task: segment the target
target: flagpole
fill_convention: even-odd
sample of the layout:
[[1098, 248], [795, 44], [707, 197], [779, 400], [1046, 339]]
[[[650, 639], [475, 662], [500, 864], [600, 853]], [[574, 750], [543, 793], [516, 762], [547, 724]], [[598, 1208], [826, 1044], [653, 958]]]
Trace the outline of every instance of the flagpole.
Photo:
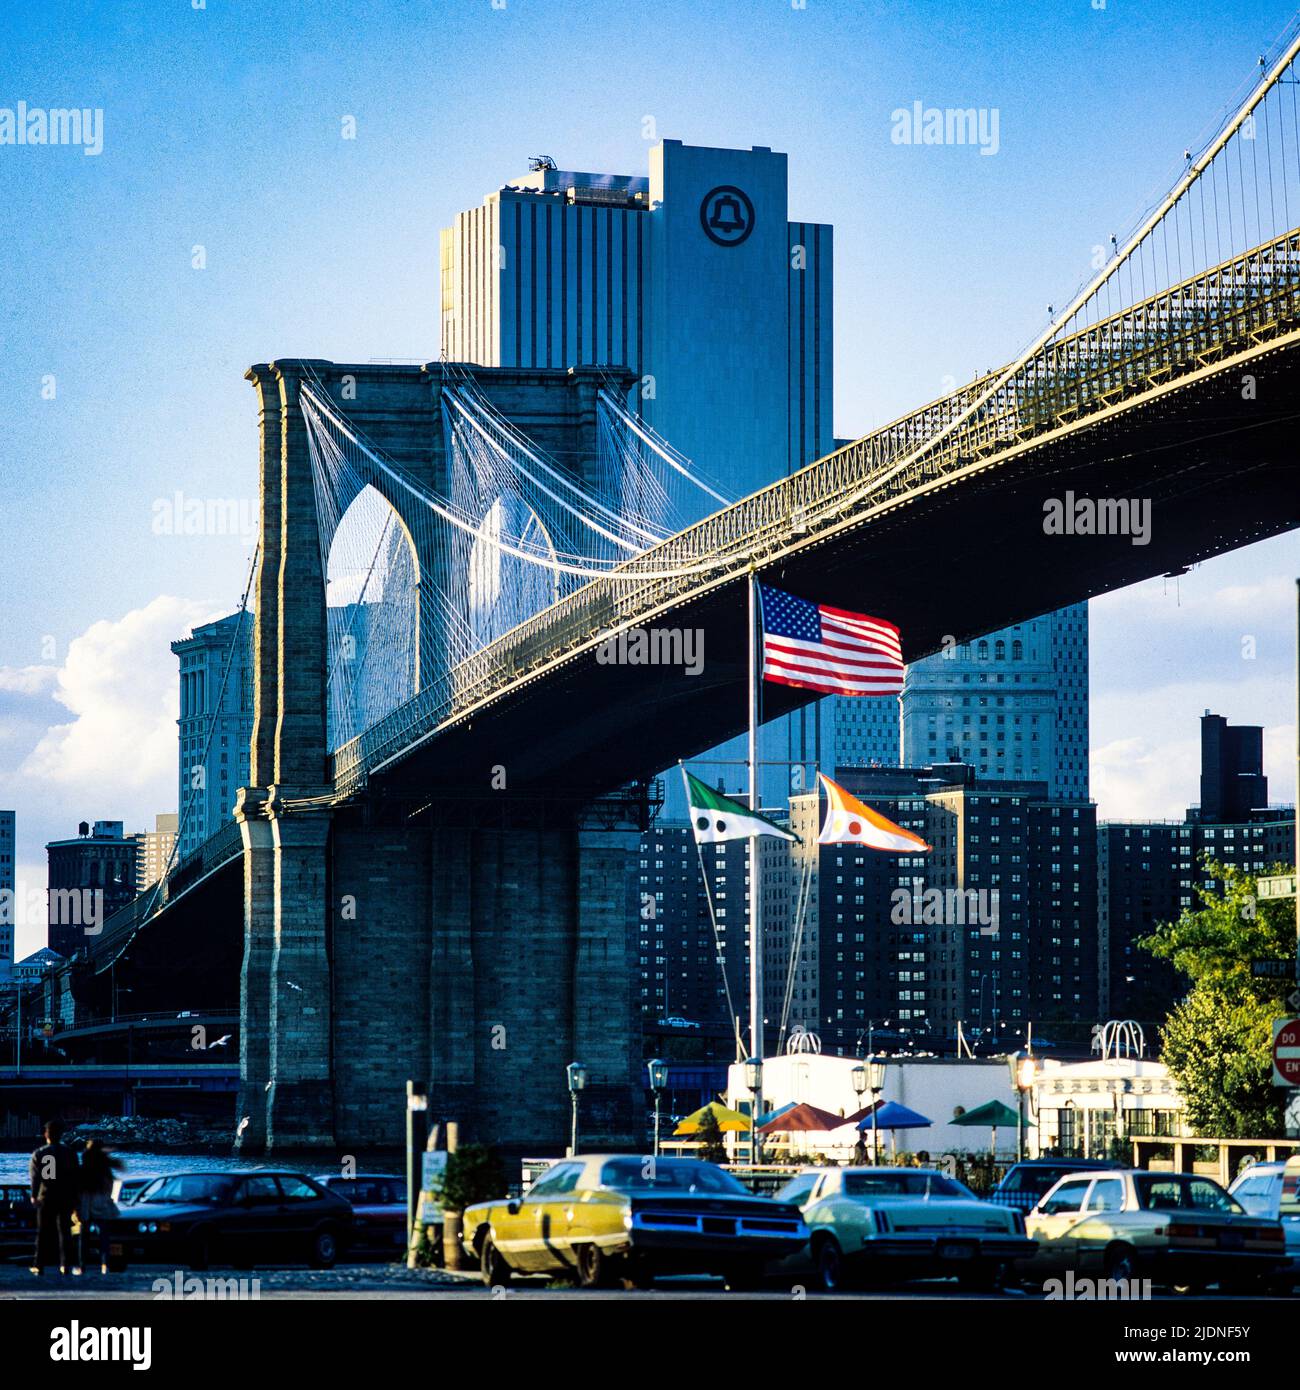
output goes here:
[[[758, 835], [749, 837], [750, 927], [750, 1056], [761, 1061], [763, 1054], [762, 988], [763, 976], [761, 879]], [[749, 570], [748, 605], [748, 753], [750, 810], [757, 812], [760, 806], [758, 747], [759, 663], [759, 604], [756, 572], [752, 561]]]

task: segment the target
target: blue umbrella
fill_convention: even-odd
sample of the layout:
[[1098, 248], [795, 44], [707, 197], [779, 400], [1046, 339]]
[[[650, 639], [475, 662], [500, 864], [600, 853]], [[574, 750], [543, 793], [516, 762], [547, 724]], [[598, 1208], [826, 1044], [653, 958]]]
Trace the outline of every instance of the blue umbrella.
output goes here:
[[[932, 1126], [932, 1121], [926, 1117], [897, 1102], [880, 1102], [875, 1108], [874, 1127], [880, 1130], [898, 1130]], [[873, 1127], [873, 1117], [871, 1107], [856, 1127], [861, 1131], [870, 1131]]]

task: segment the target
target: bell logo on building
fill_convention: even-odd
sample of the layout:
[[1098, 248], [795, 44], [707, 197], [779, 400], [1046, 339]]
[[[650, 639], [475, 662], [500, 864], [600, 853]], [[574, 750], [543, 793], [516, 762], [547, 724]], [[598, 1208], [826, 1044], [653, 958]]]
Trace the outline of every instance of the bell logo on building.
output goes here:
[[732, 247], [742, 244], [752, 232], [755, 219], [754, 208], [748, 196], [739, 187], [724, 185], [713, 188], [703, 199], [700, 210], [701, 225], [707, 236], [721, 246]]

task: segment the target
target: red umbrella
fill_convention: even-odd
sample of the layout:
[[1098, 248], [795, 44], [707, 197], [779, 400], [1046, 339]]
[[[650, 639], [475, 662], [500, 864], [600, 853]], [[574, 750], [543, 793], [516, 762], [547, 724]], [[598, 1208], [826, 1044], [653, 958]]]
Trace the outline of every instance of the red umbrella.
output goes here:
[[759, 1127], [759, 1133], [830, 1132], [840, 1128], [847, 1123], [845, 1117], [831, 1113], [807, 1103], [800, 1103], [776, 1115]]

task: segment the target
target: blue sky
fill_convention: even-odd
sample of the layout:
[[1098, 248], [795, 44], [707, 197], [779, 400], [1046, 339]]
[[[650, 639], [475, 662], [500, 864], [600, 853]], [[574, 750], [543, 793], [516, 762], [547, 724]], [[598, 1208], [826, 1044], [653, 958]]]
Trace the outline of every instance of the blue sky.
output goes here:
[[[648, 129], [695, 144], [768, 145], [790, 154], [791, 214], [836, 225], [836, 433], [855, 436], [1016, 352], [1086, 274], [1093, 245], [1124, 229], [1171, 179], [1183, 150], [1215, 124], [1291, 15], [1291, 0], [1055, 0], [979, 4], [756, 0], [631, 5], [610, 0], [403, 0], [257, 4], [241, 0], [44, 1], [0, 12], [0, 105], [103, 107], [104, 151], [0, 147], [0, 311], [6, 366], [0, 374], [0, 576], [0, 804], [18, 808], [25, 872], [43, 877], [41, 842], [84, 817], [120, 816], [138, 826], [175, 803], [169, 638], [238, 600], [248, 557], [244, 536], [159, 537], [150, 530], [155, 500], [173, 495], [252, 499], [257, 428], [245, 367], [276, 356], [420, 358], [437, 356], [437, 229], [545, 151], [567, 167], [645, 173]], [[1205, 565], [1177, 585], [1158, 582], [1094, 604], [1093, 717], [1103, 814], [1168, 814], [1195, 797], [1186, 753], [1202, 707], [1268, 726], [1275, 799], [1291, 799], [1290, 591], [1297, 546], [1287, 538]], [[999, 109], [1000, 153], [890, 144], [890, 112], [910, 103]], [[343, 117], [356, 117], [356, 140], [341, 139]]]

